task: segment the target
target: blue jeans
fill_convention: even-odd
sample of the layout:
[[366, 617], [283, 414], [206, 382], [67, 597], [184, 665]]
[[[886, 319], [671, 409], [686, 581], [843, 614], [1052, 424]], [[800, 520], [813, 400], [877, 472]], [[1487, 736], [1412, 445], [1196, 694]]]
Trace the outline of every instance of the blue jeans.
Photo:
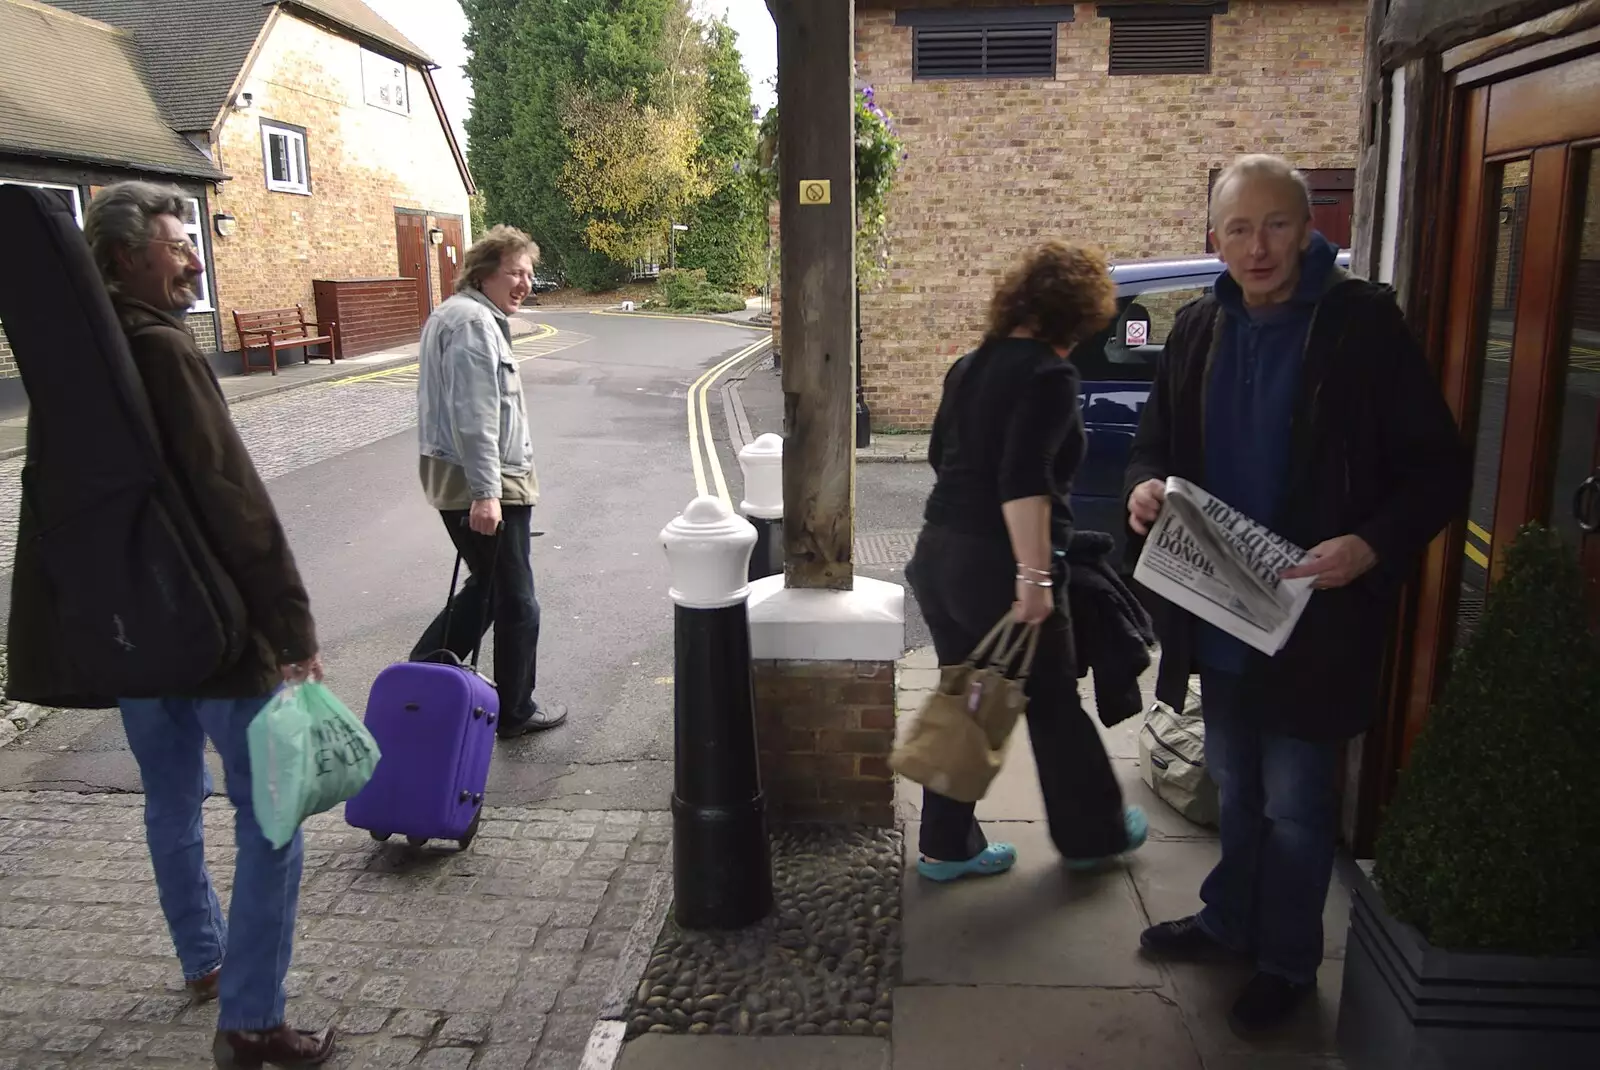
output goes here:
[[1202, 885], [1200, 924], [1209, 935], [1230, 948], [1255, 955], [1258, 969], [1301, 983], [1313, 982], [1323, 956], [1322, 916], [1334, 864], [1337, 829], [1337, 744], [1309, 741], [1263, 732], [1239, 703], [1240, 677], [1229, 673], [1201, 670], [1207, 765], [1219, 788], [1221, 858]]
[[[285, 1012], [284, 980], [290, 963], [303, 858], [301, 833], [279, 851], [270, 847], [253, 814], [247, 728], [267, 699], [124, 699], [120, 703], [124, 727], [144, 785], [146, 832], [160, 901], [186, 981], [201, 978], [219, 966], [219, 1030], [265, 1030], [283, 1024]], [[226, 922], [205, 865], [201, 805], [214, 787], [205, 764], [205, 739], [209, 736], [222, 760], [227, 793], [234, 807], [237, 852], [233, 896]]]

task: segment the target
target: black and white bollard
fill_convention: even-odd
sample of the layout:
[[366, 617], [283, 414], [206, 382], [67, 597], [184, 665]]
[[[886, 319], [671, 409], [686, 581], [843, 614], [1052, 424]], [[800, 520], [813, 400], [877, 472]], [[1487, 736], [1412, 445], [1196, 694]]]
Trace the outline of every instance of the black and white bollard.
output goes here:
[[747, 607], [749, 558], [757, 537], [754, 528], [717, 497], [700, 496], [660, 533], [671, 573], [670, 596], [675, 604], [675, 785], [673, 794], [675, 921], [686, 929], [737, 929], [763, 919], [773, 906], [772, 875], [755, 735], [753, 682]]
[[768, 432], [761, 435], [740, 450], [739, 459], [744, 478], [745, 497], [740, 504], [740, 511], [756, 529], [756, 541], [748, 569], [748, 577], [751, 581], [783, 573], [783, 487], [782, 464], [783, 440], [780, 435]]

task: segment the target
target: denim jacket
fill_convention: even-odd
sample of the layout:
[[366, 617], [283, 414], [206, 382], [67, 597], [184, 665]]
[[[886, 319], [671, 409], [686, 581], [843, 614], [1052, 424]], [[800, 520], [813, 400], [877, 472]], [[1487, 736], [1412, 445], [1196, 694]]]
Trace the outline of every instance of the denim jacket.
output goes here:
[[509, 320], [481, 292], [470, 288], [452, 296], [432, 312], [422, 332], [419, 359], [418, 416], [420, 453], [464, 468], [474, 499], [499, 498], [503, 474], [522, 475], [531, 470], [533, 459], [519, 369], [512, 350]]

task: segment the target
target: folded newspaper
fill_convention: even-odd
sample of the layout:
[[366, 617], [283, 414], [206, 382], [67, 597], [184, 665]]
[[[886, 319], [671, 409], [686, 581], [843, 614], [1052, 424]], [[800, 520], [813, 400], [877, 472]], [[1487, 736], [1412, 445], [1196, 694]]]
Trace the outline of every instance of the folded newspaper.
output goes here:
[[1148, 537], [1133, 576], [1149, 590], [1270, 656], [1283, 648], [1312, 594], [1312, 579], [1283, 580], [1280, 573], [1304, 560], [1306, 552], [1192, 483], [1175, 477], [1167, 479], [1165, 504]]

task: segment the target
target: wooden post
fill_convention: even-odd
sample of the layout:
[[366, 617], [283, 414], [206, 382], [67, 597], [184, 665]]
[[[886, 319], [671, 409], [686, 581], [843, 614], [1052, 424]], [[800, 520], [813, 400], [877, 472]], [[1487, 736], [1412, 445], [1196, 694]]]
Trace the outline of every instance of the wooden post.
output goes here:
[[781, 341], [786, 440], [783, 457], [785, 584], [789, 587], [847, 590], [852, 588], [854, 477], [854, 201], [853, 4], [848, 0], [767, 0], [778, 30], [779, 165], [783, 307]]

